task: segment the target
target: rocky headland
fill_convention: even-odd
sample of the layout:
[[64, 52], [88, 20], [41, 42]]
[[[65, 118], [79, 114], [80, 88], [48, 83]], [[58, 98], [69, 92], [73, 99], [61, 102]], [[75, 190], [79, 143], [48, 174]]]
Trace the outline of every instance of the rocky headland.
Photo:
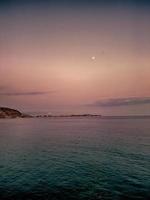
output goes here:
[[21, 118], [32, 117], [30, 115], [24, 114], [19, 111], [18, 110], [5, 107], [0, 107], [0, 118]]

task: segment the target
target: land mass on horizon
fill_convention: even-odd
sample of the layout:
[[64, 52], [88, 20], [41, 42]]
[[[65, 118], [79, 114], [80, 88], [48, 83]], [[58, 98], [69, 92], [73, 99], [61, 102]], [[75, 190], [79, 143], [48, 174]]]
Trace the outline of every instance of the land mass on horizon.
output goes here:
[[31, 115], [25, 114], [15, 109], [10, 108], [6, 107], [0, 107], [0, 118], [32, 118], [30, 117], [35, 118], [49, 118], [54, 117], [52, 118], [56, 117], [54, 118], [61, 117], [102, 117], [101, 115], [97, 114], [76, 114], [60, 115], [45, 115], [47, 114], [41, 115]]
[[47, 114], [39, 115], [31, 115], [23, 113], [15, 109], [10, 108], [6, 107], [0, 107], [0, 118], [8, 119], [15, 118], [75, 118], [79, 117], [90, 118], [109, 119], [142, 119], [150, 118], [150, 115], [137, 115], [117, 116], [105, 116], [98, 114], [75, 114], [53, 115], [45, 115]]
[[10, 108], [6, 107], [0, 107], [0, 118], [20, 118], [33, 117], [31, 115], [25, 114], [15, 109]]

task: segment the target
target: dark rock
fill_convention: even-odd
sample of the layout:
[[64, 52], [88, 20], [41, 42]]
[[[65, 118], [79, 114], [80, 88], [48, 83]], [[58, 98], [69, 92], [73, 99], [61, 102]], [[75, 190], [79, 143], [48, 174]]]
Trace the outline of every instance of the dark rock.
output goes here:
[[23, 114], [19, 111], [17, 110], [5, 107], [0, 107], [0, 118], [18, 118], [19, 117], [20, 118], [31, 117], [31, 116], [24, 114]]

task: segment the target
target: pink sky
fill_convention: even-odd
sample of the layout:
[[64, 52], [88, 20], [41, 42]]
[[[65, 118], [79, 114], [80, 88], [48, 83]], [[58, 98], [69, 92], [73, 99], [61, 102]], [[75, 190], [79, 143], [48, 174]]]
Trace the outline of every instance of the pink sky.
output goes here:
[[[60, 7], [52, 8], [43, 6], [40, 10], [38, 6], [34, 7], [28, 5], [21, 7], [9, 7], [0, 11], [0, 27], [1, 27], [0, 40], [0, 105], [15, 107], [25, 110], [32, 110], [36, 111], [45, 110], [56, 112], [63, 111], [68, 108], [69, 112], [80, 111], [80, 107], [83, 106], [83, 111], [94, 112], [100, 112], [110, 114], [150, 114], [150, 104], [139, 105], [133, 106], [107, 108], [99, 107], [84, 107], [84, 105], [91, 104], [103, 99], [117, 98], [129, 98], [134, 97], [139, 98], [150, 97], [150, 27], [149, 23], [150, 19], [150, 13], [148, 9], [144, 7], [133, 8], [128, 6], [124, 7], [113, 7], [111, 6], [103, 8], [99, 7], [84, 7], [72, 10], [68, 7]], [[95, 56], [94, 61], [91, 56]]]

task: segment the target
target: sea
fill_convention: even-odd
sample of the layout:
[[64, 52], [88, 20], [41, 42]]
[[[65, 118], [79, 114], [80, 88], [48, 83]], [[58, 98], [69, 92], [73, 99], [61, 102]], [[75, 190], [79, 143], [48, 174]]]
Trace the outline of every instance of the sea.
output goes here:
[[81, 117], [73, 118], [45, 118], [17, 119], [0, 119], [0, 200], [35, 200], [39, 199], [44, 200], [121, 200], [131, 199], [142, 200], [146, 200], [150, 199], [150, 119], [113, 119], [87, 118]]

